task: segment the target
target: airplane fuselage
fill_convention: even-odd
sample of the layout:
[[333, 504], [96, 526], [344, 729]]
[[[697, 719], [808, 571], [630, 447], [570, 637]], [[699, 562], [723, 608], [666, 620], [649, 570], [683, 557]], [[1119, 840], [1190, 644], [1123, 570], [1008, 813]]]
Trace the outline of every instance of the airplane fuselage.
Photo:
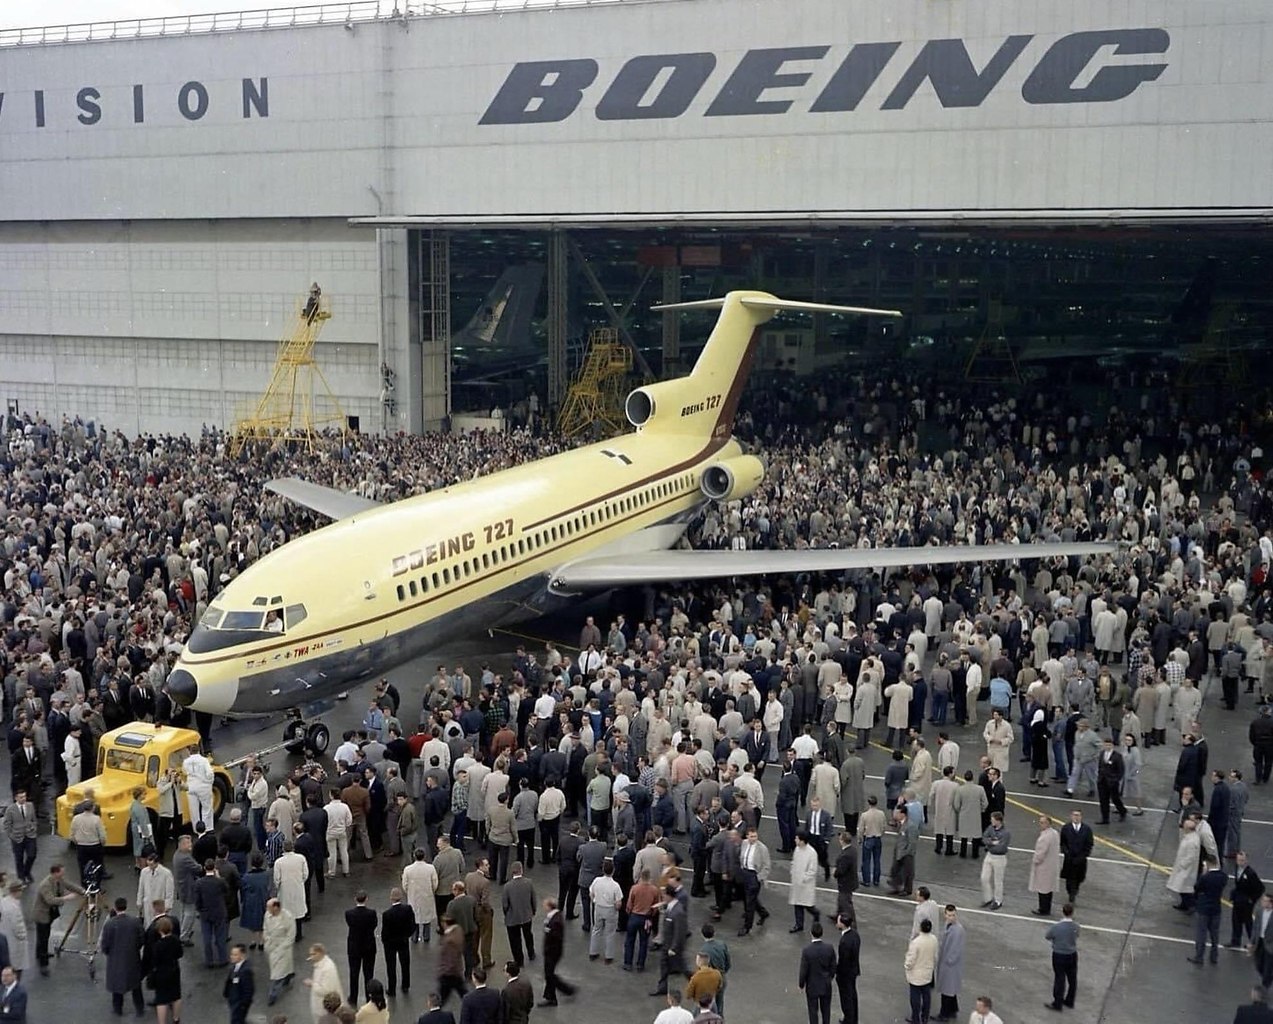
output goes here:
[[[251, 566], [214, 599], [177, 664], [179, 689], [194, 680], [195, 696], [175, 694], [199, 710], [232, 715], [262, 715], [323, 700], [362, 679], [425, 653], [457, 635], [537, 617], [575, 596], [552, 586], [556, 571], [581, 558], [603, 554], [613, 557], [674, 546], [705, 497], [699, 485], [703, 469], [740, 451], [734, 440], [647, 433], [626, 435], [358, 514], [293, 540]], [[286, 631], [275, 633], [244, 621], [275, 610]]]

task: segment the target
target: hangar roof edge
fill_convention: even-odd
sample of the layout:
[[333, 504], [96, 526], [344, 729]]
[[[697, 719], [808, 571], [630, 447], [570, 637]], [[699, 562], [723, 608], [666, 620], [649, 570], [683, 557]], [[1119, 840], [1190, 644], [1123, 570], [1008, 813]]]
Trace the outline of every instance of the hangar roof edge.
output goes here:
[[410, 1], [400, 4], [395, 0], [348, 0], [344, 2], [239, 11], [12, 28], [0, 28], [0, 47], [41, 46], [88, 42], [105, 42], [300, 27], [346, 25], [379, 21], [409, 21], [413, 19], [484, 14], [503, 14], [585, 7], [603, 7], [655, 2], [686, 2], [682, 0], [439, 0], [435, 2]]

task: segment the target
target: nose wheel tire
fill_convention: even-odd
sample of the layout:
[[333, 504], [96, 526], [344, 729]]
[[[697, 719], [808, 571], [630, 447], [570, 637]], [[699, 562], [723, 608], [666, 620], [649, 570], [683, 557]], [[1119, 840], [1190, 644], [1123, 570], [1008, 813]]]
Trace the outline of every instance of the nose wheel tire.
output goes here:
[[316, 723], [308, 727], [305, 738], [305, 745], [316, 755], [321, 755], [326, 752], [330, 743], [330, 733], [327, 727], [321, 723]]
[[293, 720], [288, 722], [284, 730], [283, 742], [288, 753], [299, 754], [303, 752], [305, 745], [305, 726], [303, 722], [298, 720]]

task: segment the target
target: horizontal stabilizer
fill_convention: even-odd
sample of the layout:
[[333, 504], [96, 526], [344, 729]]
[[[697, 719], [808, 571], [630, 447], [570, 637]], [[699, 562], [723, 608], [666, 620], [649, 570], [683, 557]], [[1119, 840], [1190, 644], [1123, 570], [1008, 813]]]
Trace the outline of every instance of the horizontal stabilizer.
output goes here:
[[554, 578], [554, 585], [560, 588], [594, 589], [666, 581], [740, 576], [842, 571], [893, 567], [1068, 557], [1084, 557], [1111, 554], [1119, 549], [1112, 543], [1042, 543], [873, 548], [816, 549], [777, 551], [711, 551], [671, 550], [624, 556], [620, 559], [584, 559], [561, 568]]
[[781, 311], [819, 312], [853, 314], [880, 315], [895, 317], [900, 317], [904, 314], [897, 310], [850, 306], [789, 300], [777, 298], [744, 297], [740, 301], [747, 308]]
[[344, 492], [296, 478], [281, 478], [266, 482], [265, 488], [311, 510], [334, 520], [340, 520], [368, 510], [379, 507], [379, 503], [356, 494]]
[[[758, 295], [739, 298], [740, 304], [747, 308], [774, 311], [820, 312], [831, 313], [878, 315], [900, 317], [904, 314], [897, 310], [893, 310], [788, 300], [770, 296], [762, 297]], [[651, 306], [653, 311], [700, 310], [718, 310], [724, 307], [726, 298], [718, 298]]]

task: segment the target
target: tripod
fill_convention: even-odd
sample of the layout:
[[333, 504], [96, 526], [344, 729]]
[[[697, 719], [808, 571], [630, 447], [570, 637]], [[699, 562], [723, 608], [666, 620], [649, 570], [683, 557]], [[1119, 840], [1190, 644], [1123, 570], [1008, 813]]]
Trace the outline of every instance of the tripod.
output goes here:
[[94, 981], [96, 970], [95, 961], [97, 954], [101, 920], [100, 899], [100, 887], [95, 877], [89, 881], [83, 896], [54, 951], [55, 957], [60, 957], [82, 918], [84, 922], [83, 948], [70, 950], [86, 959], [90, 979]]

